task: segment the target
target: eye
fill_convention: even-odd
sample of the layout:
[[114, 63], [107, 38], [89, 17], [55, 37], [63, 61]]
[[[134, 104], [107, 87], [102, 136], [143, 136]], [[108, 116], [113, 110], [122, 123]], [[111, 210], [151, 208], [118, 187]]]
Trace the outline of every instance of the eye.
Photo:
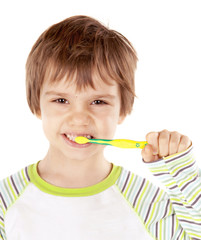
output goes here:
[[95, 105], [102, 105], [107, 104], [107, 103], [101, 100], [94, 100], [92, 104]]
[[63, 98], [58, 98], [60, 99], [56, 99], [54, 102], [58, 103], [65, 104], [69, 101]]

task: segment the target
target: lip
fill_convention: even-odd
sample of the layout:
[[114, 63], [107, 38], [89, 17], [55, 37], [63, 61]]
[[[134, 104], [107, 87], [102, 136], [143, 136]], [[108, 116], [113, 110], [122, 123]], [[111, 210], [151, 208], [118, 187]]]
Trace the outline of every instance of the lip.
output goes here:
[[71, 141], [71, 140], [67, 138], [66, 134], [62, 134], [62, 137], [67, 144], [72, 147], [79, 148], [86, 148], [90, 146], [91, 145], [93, 144], [91, 143], [81, 144], [75, 143], [77, 142]]

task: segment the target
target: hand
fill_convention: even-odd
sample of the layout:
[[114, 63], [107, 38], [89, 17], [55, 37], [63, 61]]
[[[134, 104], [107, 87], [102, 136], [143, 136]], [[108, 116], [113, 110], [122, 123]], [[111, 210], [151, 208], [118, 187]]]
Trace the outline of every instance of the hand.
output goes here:
[[174, 132], [170, 132], [166, 130], [164, 130], [160, 132], [151, 132], [146, 135], [146, 140], [148, 143], [144, 148], [141, 153], [143, 158], [145, 162], [152, 162], [157, 160], [163, 157], [166, 157], [170, 155], [184, 151], [191, 146], [192, 142], [191, 141], [188, 137], [181, 134], [175, 131]]

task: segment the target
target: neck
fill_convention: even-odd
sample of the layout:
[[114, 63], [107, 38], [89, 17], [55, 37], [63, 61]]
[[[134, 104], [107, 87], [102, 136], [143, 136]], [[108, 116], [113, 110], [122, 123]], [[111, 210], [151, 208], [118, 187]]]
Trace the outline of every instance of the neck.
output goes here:
[[91, 186], [96, 184], [104, 180], [108, 176], [112, 169], [112, 164], [105, 159], [103, 155], [103, 152], [89, 156], [85, 159], [71, 159], [64, 156], [54, 151], [50, 148], [47, 154], [43, 160], [38, 164], [38, 172], [41, 178], [47, 182], [51, 184], [59, 187], [70, 188], [81, 188]]

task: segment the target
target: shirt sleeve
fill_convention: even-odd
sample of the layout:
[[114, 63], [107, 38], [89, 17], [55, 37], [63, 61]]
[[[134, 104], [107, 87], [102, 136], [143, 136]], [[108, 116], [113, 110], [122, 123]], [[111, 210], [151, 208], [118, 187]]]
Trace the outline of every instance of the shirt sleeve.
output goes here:
[[4, 223], [4, 217], [2, 205], [2, 200], [1, 191], [0, 194], [0, 240], [5, 240], [7, 239], [3, 236], [5, 236]]
[[[169, 201], [166, 207], [170, 213], [165, 217], [160, 220], [164, 226], [164, 228], [169, 229], [172, 233], [172, 238], [169, 239], [192, 239], [196, 240], [201, 239], [201, 176], [201, 172], [196, 163], [193, 153], [193, 147], [191, 146], [190, 148], [183, 152], [176, 154], [170, 156], [151, 163], [145, 163], [148, 167], [154, 176], [166, 187], [166, 191], [169, 197]], [[174, 236], [179, 229], [179, 236], [176, 238]], [[172, 229], [167, 225], [171, 223]], [[162, 239], [168, 239], [167, 237]]]

